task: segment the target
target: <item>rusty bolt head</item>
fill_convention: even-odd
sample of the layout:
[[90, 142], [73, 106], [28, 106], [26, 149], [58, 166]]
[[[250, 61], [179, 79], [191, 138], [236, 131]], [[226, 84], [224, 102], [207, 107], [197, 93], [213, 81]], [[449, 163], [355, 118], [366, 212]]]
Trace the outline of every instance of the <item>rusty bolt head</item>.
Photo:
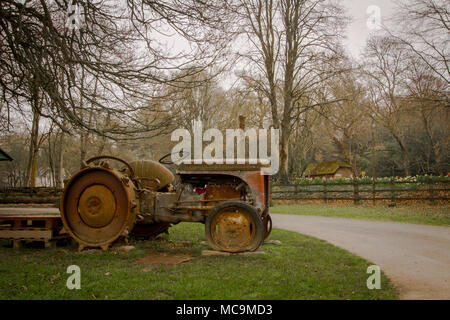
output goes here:
[[124, 184], [124, 185], [128, 186], [129, 184], [130, 179], [128, 177], [124, 176], [121, 178], [121, 179]]

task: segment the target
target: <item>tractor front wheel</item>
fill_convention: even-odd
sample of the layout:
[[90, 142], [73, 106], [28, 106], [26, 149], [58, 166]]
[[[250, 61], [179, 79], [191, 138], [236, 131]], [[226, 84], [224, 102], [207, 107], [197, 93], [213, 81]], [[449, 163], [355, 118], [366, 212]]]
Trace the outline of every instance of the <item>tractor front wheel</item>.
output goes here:
[[262, 219], [254, 207], [244, 202], [238, 201], [224, 201], [215, 206], [210, 212], [205, 223], [205, 232], [207, 241], [213, 249], [228, 252], [234, 252], [255, 251], [263, 243], [265, 232], [265, 228]]

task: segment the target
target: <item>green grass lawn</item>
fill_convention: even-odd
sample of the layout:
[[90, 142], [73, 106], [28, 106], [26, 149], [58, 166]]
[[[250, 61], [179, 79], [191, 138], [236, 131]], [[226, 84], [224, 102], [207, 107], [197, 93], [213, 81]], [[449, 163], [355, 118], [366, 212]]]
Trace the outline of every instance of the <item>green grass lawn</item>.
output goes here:
[[291, 214], [324, 216], [366, 219], [392, 221], [400, 222], [446, 226], [450, 226], [450, 209], [446, 208], [429, 208], [403, 207], [389, 207], [380, 205], [376, 206], [365, 206], [343, 205], [333, 204], [329, 205], [321, 204], [282, 204], [273, 206], [269, 209], [273, 213]]
[[[292, 232], [274, 229], [269, 239], [281, 240], [281, 245], [265, 244], [258, 251], [265, 251], [265, 255], [251, 256], [234, 255], [228, 256], [202, 256], [201, 251], [210, 248], [202, 242], [204, 238], [203, 224], [182, 223], [171, 228], [170, 235], [165, 235], [158, 241], [140, 241], [135, 244], [137, 248], [127, 253], [107, 252], [89, 250], [78, 253], [75, 246], [61, 247], [49, 249], [30, 248], [14, 249], [6, 247], [6, 241], [1, 242], [0, 251], [0, 299], [397, 299], [397, 291], [383, 274], [381, 280], [381, 289], [369, 290], [366, 286], [367, 277], [371, 276], [365, 272], [370, 263], [346, 251], [320, 240]], [[171, 254], [181, 253], [193, 256], [190, 261], [174, 266], [155, 266], [132, 264], [143, 257], [150, 251]], [[66, 272], [68, 265], [78, 265], [81, 270], [81, 290], [70, 290], [66, 288], [66, 281], [69, 276]]]

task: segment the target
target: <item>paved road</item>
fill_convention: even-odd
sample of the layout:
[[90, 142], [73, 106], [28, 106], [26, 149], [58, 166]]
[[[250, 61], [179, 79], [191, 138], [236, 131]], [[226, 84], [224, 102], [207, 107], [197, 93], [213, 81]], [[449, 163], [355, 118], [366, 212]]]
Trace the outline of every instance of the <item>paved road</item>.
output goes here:
[[450, 227], [445, 227], [378, 221], [312, 216], [276, 214], [271, 214], [273, 221], [273, 227], [294, 231], [322, 239], [347, 250], [379, 266], [399, 290], [401, 299], [450, 299]]

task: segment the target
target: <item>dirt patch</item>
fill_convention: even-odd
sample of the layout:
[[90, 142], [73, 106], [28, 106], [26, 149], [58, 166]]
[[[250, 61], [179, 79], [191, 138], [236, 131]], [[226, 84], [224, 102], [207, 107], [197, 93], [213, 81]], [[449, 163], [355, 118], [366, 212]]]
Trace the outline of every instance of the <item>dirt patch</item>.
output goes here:
[[193, 246], [192, 243], [188, 242], [179, 242], [175, 243], [168, 243], [167, 246], [168, 247], [173, 249], [182, 248], [192, 247]]
[[[133, 265], [140, 265], [155, 266], [162, 265], [171, 266], [175, 266], [188, 261], [192, 259], [192, 257], [190, 254], [182, 253], [169, 254], [164, 252], [159, 252], [152, 250], [148, 250], [146, 256], [146, 257], [140, 259], [134, 262]], [[141, 270], [146, 272], [146, 269]]]

